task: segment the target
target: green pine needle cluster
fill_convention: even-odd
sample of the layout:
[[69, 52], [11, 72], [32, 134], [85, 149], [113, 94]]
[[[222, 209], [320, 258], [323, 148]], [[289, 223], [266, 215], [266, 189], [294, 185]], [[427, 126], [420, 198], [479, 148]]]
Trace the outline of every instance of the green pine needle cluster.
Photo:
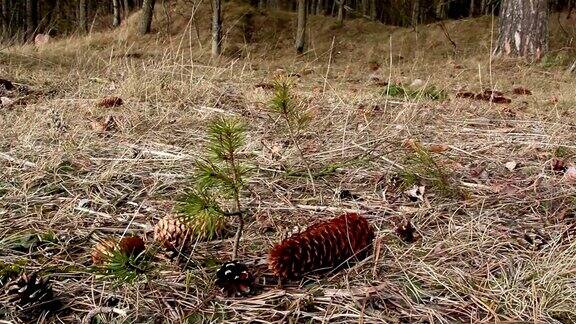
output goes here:
[[310, 116], [301, 109], [300, 108], [291, 92], [292, 84], [289, 79], [283, 78], [279, 78], [274, 83], [274, 95], [270, 103], [270, 107], [272, 112], [282, 117], [285, 121], [291, 133], [295, 133], [300, 130], [304, 129], [310, 120]]
[[[194, 179], [194, 189], [190, 190], [180, 204], [179, 211], [194, 234], [196, 239], [209, 240], [216, 237], [225, 230], [228, 215], [237, 215], [239, 220], [239, 225], [234, 246], [234, 258], [236, 258], [239, 241], [243, 227], [243, 214], [240, 203], [240, 197], [246, 186], [248, 174], [250, 170], [245, 164], [242, 152], [246, 138], [246, 125], [236, 119], [226, 118], [218, 118], [211, 123], [208, 128], [208, 141], [205, 152], [204, 157], [196, 161], [196, 171]], [[228, 211], [229, 208], [222, 208], [221, 199], [232, 201], [233, 210]]]
[[202, 240], [211, 240], [217, 238], [225, 229], [227, 225], [227, 219], [213, 197], [208, 196], [206, 193], [198, 192], [193, 190], [187, 193], [183, 200], [179, 204], [178, 209], [188, 227], [194, 235], [195, 239]]
[[112, 279], [119, 284], [128, 283], [130, 284], [142, 279], [146, 274], [150, 272], [152, 268], [151, 263], [151, 256], [155, 253], [151, 252], [145, 251], [137, 255], [129, 254], [124, 253], [118, 249], [115, 249], [104, 265], [96, 267], [95, 271], [104, 277], [107, 277]]

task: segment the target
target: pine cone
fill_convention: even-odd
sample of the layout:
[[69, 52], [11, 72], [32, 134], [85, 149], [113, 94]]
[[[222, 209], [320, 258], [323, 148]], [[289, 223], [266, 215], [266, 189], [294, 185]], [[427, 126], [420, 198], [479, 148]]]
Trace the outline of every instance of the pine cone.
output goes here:
[[109, 239], [96, 244], [92, 251], [92, 259], [94, 264], [97, 265], [101, 264], [109, 260], [117, 249], [123, 254], [131, 256], [137, 256], [145, 250], [145, 244], [142, 238], [138, 236], [129, 236], [121, 239], [117, 244], [115, 239]]
[[10, 302], [16, 302], [21, 305], [28, 305], [40, 303], [46, 304], [53, 301], [53, 292], [48, 279], [41, 278], [36, 272], [29, 274], [24, 273], [19, 277], [7, 285], [6, 294], [10, 296], [9, 299]]
[[107, 108], [111, 108], [123, 105], [123, 100], [119, 97], [114, 96], [110, 96], [102, 99], [101, 100], [98, 104], [99, 107]]
[[223, 264], [216, 274], [216, 285], [220, 287], [225, 294], [229, 296], [246, 296], [251, 292], [254, 280], [253, 276], [249, 273], [246, 265], [235, 261], [231, 261]]
[[116, 247], [116, 241], [113, 239], [109, 239], [100, 242], [96, 244], [93, 248], [91, 253], [93, 264], [98, 265], [103, 263], [111, 258], [113, 254], [113, 252]]
[[329, 270], [339, 266], [352, 257], [363, 258], [367, 253], [370, 245], [375, 236], [373, 228], [364, 217], [354, 213], [342, 215], [331, 220], [313, 225], [308, 228], [303, 232], [292, 236], [273, 247], [269, 254], [269, 267], [273, 273], [281, 278], [296, 279], [311, 271], [323, 269]]
[[185, 248], [190, 239], [190, 231], [184, 222], [176, 216], [172, 215], [166, 215], [154, 226], [154, 239], [163, 245], [166, 249], [174, 251], [175, 250], [181, 250]]

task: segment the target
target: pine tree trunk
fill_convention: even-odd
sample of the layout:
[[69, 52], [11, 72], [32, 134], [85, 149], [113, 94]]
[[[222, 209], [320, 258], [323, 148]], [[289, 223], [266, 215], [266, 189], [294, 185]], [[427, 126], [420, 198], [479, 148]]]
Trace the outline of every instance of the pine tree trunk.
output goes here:
[[266, 5], [266, 1], [264, 0], [259, 0], [258, 4], [258, 8], [261, 10], [265, 9]]
[[504, 0], [501, 7], [500, 16], [499, 39], [494, 53], [498, 55], [517, 56], [538, 60], [548, 51], [548, 5], [547, 0]]
[[445, 0], [440, 0], [436, 8], [436, 17], [439, 19], [445, 19], [446, 17], [446, 7], [445, 9], [446, 3], [443, 1]]
[[112, 0], [113, 12], [113, 24], [112, 22], [113, 27], [117, 27], [119, 26], [121, 22], [120, 11], [120, 5], [119, 0]]
[[377, 18], [377, 0], [371, 0], [370, 7], [370, 17], [374, 20], [378, 19]]
[[298, 0], [298, 13], [297, 30], [297, 34], [295, 47], [298, 54], [302, 54], [304, 52], [305, 42], [305, 34], [307, 19], [307, 11], [306, 13], [307, 1], [305, 0]]
[[125, 19], [129, 16], [130, 10], [130, 5], [128, 0], [123, 0], [124, 19]]
[[344, 20], [344, 12], [345, 0], [340, 0], [338, 6], [338, 12], [337, 16], [338, 22], [339, 24], [343, 24]]
[[361, 0], [362, 11], [362, 15], [367, 16], [368, 16], [369, 4], [368, 0]]
[[151, 30], [151, 25], [152, 21], [155, 2], [155, 0], [144, 0], [142, 6], [142, 14], [140, 23], [139, 30], [140, 35], [144, 35], [150, 32]]
[[37, 25], [37, 5], [36, 0], [26, 0], [26, 28], [25, 39], [29, 41], [31, 41], [33, 38], [36, 31]]
[[220, 55], [221, 51], [222, 33], [222, 28], [221, 5], [221, 0], [212, 0], [212, 7], [213, 11], [212, 20], [212, 56], [216, 56]]
[[412, 26], [414, 26], [418, 25], [419, 21], [420, 5], [420, 0], [413, 0], [412, 16], [411, 23], [412, 21]]
[[317, 15], [323, 15], [323, 0], [315, 0], [317, 1], [316, 6], [316, 10], [315, 8], [316, 14]]
[[469, 15], [469, 17], [473, 17], [475, 13], [475, 0], [470, 0]]
[[2, 26], [0, 37], [5, 39], [8, 35], [8, 29], [9, 24], [8, 13], [8, 0], [0, 0], [0, 10], [1, 28]]
[[84, 33], [88, 31], [88, 27], [87, 12], [88, 8], [87, 4], [87, 0], [79, 0], [78, 17], [79, 28], [81, 33]]

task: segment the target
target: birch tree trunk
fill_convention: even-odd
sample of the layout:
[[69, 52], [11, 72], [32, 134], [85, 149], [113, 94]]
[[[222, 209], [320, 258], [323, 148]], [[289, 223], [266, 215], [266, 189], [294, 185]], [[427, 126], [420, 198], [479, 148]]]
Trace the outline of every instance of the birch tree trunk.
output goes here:
[[221, 51], [222, 34], [221, 30], [222, 30], [221, 4], [221, 0], [212, 0], [213, 13], [212, 18], [212, 56], [216, 56], [220, 55]]
[[298, 0], [298, 14], [297, 29], [296, 42], [295, 46], [298, 54], [302, 54], [304, 52], [305, 42], [305, 33], [307, 21], [307, 13], [306, 9], [307, 5], [307, 0]]
[[504, 0], [501, 7], [500, 16], [499, 37], [495, 53], [496, 55], [517, 56], [538, 60], [548, 51], [548, 5], [547, 0]]
[[338, 12], [337, 16], [338, 22], [340, 25], [343, 24], [344, 20], [344, 12], [345, 0], [339, 0], [338, 7]]
[[142, 14], [140, 23], [139, 30], [140, 35], [144, 35], [150, 32], [151, 30], [151, 25], [152, 21], [155, 2], [155, 0], [144, 0], [142, 6]]
[[475, 13], [475, 0], [470, 0], [469, 15], [469, 17], [473, 17]]
[[113, 12], [113, 24], [112, 22], [113, 27], [117, 27], [119, 26], [121, 22], [120, 13], [120, 5], [119, 0], [112, 0]]

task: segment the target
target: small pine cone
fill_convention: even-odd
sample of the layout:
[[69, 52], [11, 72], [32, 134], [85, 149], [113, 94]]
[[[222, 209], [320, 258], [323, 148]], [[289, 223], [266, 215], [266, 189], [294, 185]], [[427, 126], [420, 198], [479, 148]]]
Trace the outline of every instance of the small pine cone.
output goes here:
[[116, 247], [116, 240], [112, 239], [108, 239], [98, 243], [93, 247], [91, 255], [93, 264], [98, 265], [102, 264], [111, 258]]
[[335, 268], [353, 257], [362, 258], [367, 254], [368, 248], [375, 236], [373, 228], [364, 217], [354, 213], [348, 213], [331, 220], [312, 225], [303, 232], [296, 234], [276, 245], [271, 249], [268, 260], [269, 266], [273, 273], [283, 279], [296, 279], [311, 271], [323, 269], [328, 270]]
[[142, 238], [138, 236], [129, 236], [121, 239], [117, 244], [115, 239], [109, 239], [101, 242], [95, 245], [92, 251], [92, 260], [95, 265], [101, 264], [109, 260], [117, 249], [123, 254], [131, 256], [137, 256], [145, 250], [145, 244]]
[[252, 290], [254, 280], [253, 276], [250, 274], [246, 265], [235, 261], [231, 261], [223, 264], [216, 274], [216, 285], [221, 288], [224, 293], [229, 296], [247, 296]]
[[100, 107], [107, 108], [111, 108], [123, 105], [123, 100], [119, 97], [114, 96], [111, 96], [101, 99], [99, 103], [98, 101], [98, 106]]
[[53, 291], [48, 279], [41, 278], [36, 272], [34, 272], [30, 274], [23, 273], [16, 279], [8, 284], [6, 291], [6, 293], [9, 297], [9, 302], [16, 302], [21, 305], [27, 305], [53, 302]]
[[190, 240], [190, 231], [184, 222], [176, 216], [172, 215], [166, 215], [154, 226], [154, 240], [162, 244], [167, 249], [172, 251], [185, 249], [187, 244]]

